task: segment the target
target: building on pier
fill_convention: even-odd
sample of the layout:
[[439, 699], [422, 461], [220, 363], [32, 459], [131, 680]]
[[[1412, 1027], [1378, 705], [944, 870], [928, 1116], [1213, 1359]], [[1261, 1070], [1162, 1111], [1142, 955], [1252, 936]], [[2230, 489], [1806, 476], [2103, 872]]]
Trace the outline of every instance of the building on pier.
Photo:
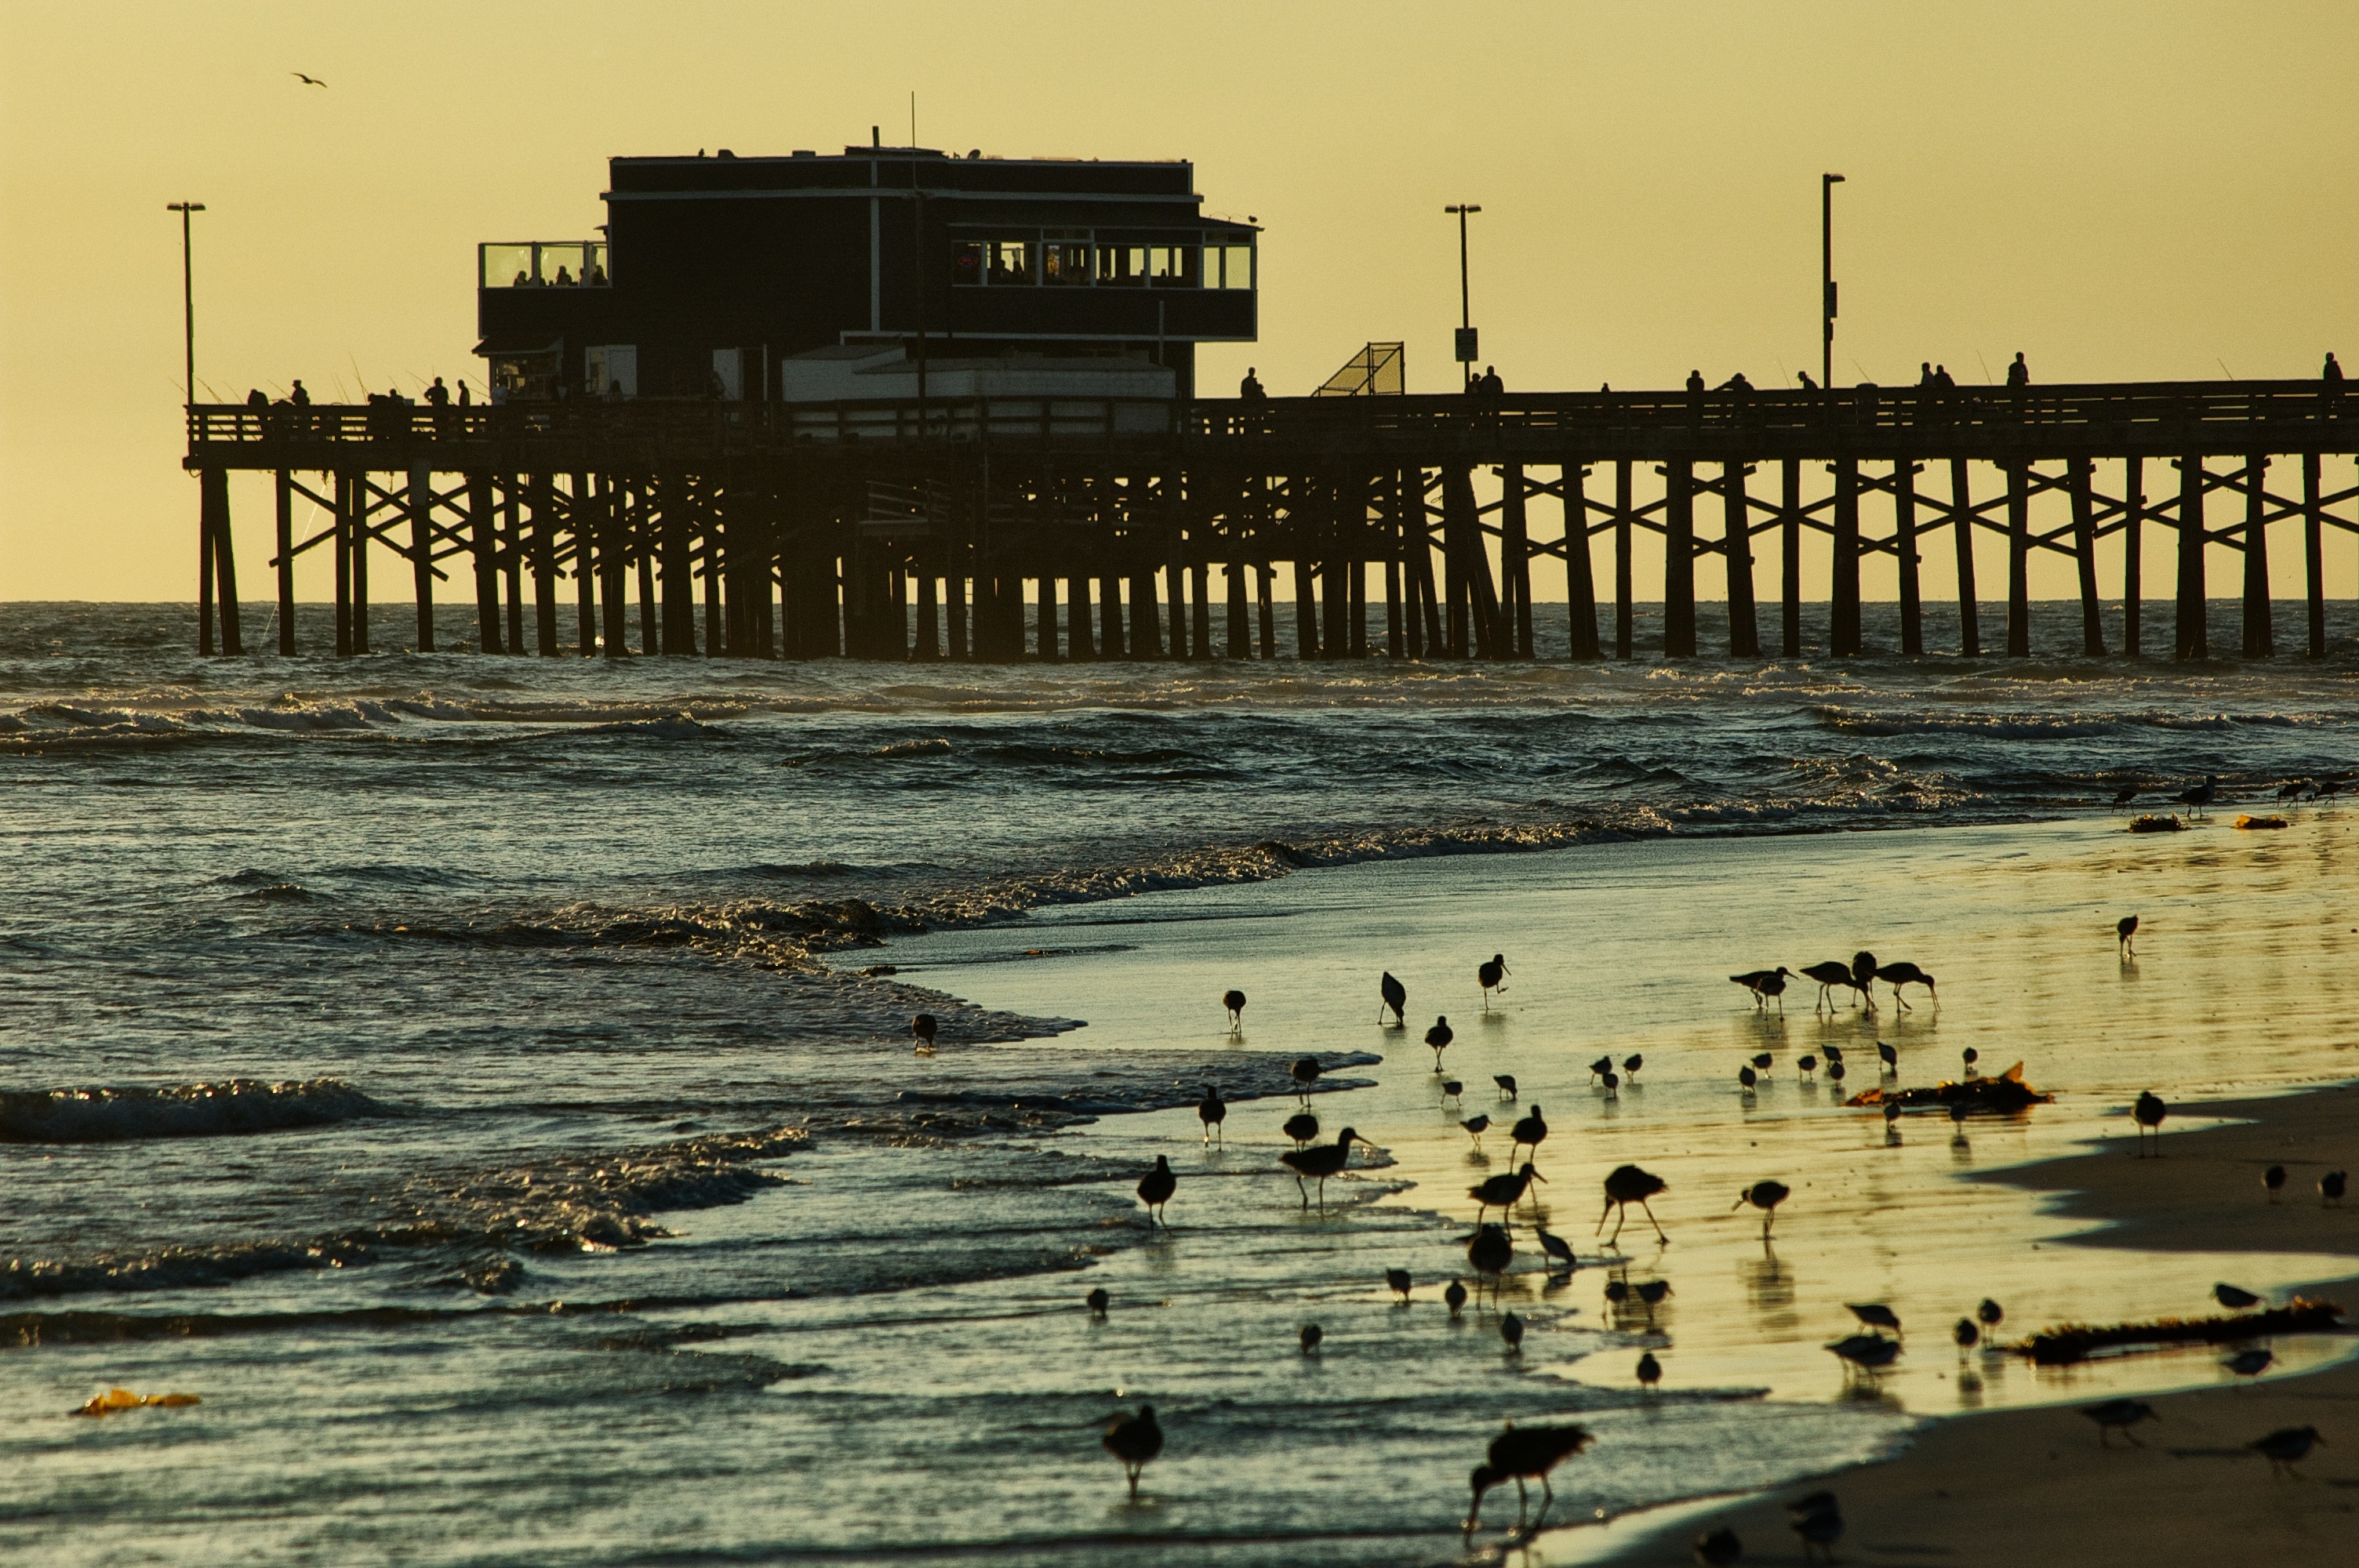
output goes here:
[[614, 157], [600, 239], [487, 243], [478, 246], [478, 351], [498, 400], [665, 397], [777, 402], [825, 373], [786, 370], [785, 362], [820, 351], [897, 349], [921, 397], [934, 360], [957, 360], [968, 381], [993, 379], [980, 359], [1059, 361], [1079, 385], [1103, 385], [1083, 361], [1126, 361], [1164, 369], [1169, 396], [1192, 397], [1196, 343], [1254, 341], [1256, 331], [1256, 226], [1205, 215], [1190, 162], [1006, 158], [870, 145], [831, 155]]

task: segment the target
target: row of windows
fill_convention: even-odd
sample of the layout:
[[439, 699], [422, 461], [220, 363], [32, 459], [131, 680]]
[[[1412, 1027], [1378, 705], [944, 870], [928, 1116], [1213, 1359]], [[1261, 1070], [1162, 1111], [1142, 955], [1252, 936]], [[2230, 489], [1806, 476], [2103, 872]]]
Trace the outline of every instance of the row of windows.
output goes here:
[[607, 286], [607, 243], [601, 242], [543, 243], [486, 243], [479, 245], [479, 288], [551, 287]]
[[953, 282], [967, 287], [1133, 287], [1251, 290], [1255, 286], [1255, 247], [1250, 244], [1103, 244], [1083, 238], [1067, 240], [1022, 238], [962, 242], [953, 246]]

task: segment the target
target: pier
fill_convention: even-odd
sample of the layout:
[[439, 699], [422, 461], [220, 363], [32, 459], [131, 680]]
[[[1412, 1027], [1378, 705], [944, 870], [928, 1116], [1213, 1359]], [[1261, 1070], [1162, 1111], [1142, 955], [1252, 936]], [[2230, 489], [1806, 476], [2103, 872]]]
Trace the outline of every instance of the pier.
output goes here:
[[[2208, 657], [2205, 546], [2241, 556], [2242, 631], [2237, 654], [2326, 654], [2324, 533], [2359, 534], [2359, 407], [2335, 382], [2244, 382], [2038, 386], [1227, 399], [973, 397], [795, 404], [686, 399], [473, 406], [193, 406], [184, 465], [200, 476], [199, 652], [242, 654], [228, 473], [275, 475], [277, 653], [296, 647], [293, 560], [316, 547], [334, 554], [336, 654], [367, 653], [371, 568], [406, 573], [419, 607], [417, 648], [433, 650], [435, 599], [473, 592], [481, 654], [883, 659], [1532, 658], [1535, 573], [1561, 574], [1573, 658], [1632, 657], [1635, 559], [1659, 551], [1666, 657], [1799, 655], [1805, 552], [1831, 564], [1830, 652], [1860, 654], [1861, 567], [1887, 554], [1897, 567], [1901, 654], [2029, 655], [2028, 568], [2035, 550], [2069, 557], [2077, 569], [2083, 641], [2078, 654]], [[1931, 549], [1956, 562], [1959, 645], [1925, 647], [1919, 566]], [[2273, 625], [2270, 524], [2299, 531], [2306, 626]], [[1984, 625], [1973, 542], [1978, 531], [2006, 541], [2005, 624]], [[1728, 609], [1725, 649], [1697, 645], [1698, 573], [1722, 575]], [[2140, 625], [2145, 586], [2169, 573], [2176, 589], [2172, 627]], [[2069, 499], [2069, 523], [2034, 528], [2031, 500], [2050, 491]], [[2100, 584], [2098, 543], [2120, 535], [2120, 580]], [[299, 497], [331, 521], [298, 538]], [[2109, 646], [2101, 603], [2120, 601], [2119, 646]], [[640, 645], [625, 647], [631, 595], [638, 597]]]

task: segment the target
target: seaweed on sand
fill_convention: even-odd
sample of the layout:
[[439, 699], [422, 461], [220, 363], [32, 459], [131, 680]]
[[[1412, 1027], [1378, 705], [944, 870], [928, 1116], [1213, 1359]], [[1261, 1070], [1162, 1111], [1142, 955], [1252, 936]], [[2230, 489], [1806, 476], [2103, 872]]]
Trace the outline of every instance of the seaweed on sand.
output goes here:
[[2334, 1331], [2344, 1312], [2338, 1304], [2297, 1297], [2288, 1304], [2260, 1312], [2189, 1319], [2176, 1318], [2109, 1325], [2067, 1325], [2043, 1330], [2017, 1347], [2038, 1365], [2065, 1365], [2082, 1360], [2096, 1350], [2128, 1346], [2158, 1347], [2187, 1343], [2219, 1344], [2293, 1333]]

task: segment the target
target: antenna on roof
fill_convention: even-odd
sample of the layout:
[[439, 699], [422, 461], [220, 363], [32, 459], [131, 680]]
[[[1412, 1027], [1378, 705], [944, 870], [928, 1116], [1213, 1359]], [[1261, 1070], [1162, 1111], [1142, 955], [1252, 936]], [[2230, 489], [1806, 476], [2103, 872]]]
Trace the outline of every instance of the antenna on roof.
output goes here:
[[918, 146], [917, 121], [917, 95], [914, 90], [909, 92], [910, 107], [910, 144], [913, 148]]

